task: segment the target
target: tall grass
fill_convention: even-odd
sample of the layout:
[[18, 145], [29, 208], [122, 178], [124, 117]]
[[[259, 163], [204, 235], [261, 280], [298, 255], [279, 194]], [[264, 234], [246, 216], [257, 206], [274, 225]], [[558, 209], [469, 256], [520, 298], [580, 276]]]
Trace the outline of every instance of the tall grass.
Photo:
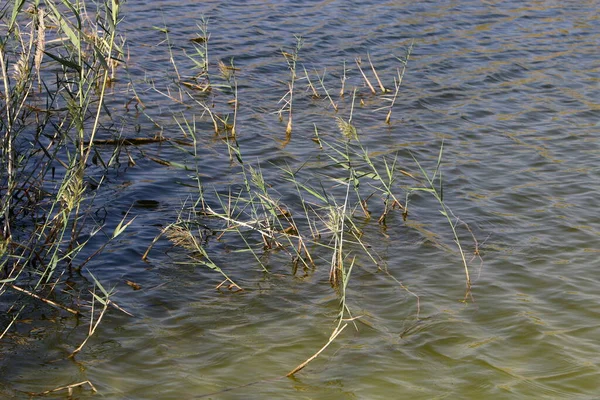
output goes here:
[[[102, 154], [93, 143], [104, 132], [103, 123], [107, 119], [104, 103], [115, 74], [116, 65], [122, 61], [122, 40], [118, 35], [120, 5], [118, 0], [99, 3], [47, 1], [43, 3], [16, 0], [4, 2], [0, 9], [2, 25], [0, 40], [0, 71], [3, 97], [0, 106], [0, 126], [3, 133], [0, 159], [1, 185], [0, 219], [3, 225], [0, 240], [0, 295], [10, 289], [28, 297], [20, 303], [38, 302], [77, 314], [84, 313], [49, 298], [59, 293], [66, 272], [79, 271], [111, 241], [120, 236], [131, 222], [124, 220], [111, 232], [93, 218], [97, 195], [104, 181], [104, 176], [120, 149], [116, 146], [112, 155]], [[105, 308], [97, 312], [99, 321], [110, 303], [110, 293], [102, 288], [94, 278], [94, 284], [103, 291], [103, 296], [91, 295], [88, 300], [103, 301]], [[93, 249], [89, 244], [96, 235], [105, 236], [104, 243]], [[59, 296], [63, 301], [86, 302], [86, 296], [80, 299]], [[90, 336], [95, 330], [93, 310], [90, 315]]]

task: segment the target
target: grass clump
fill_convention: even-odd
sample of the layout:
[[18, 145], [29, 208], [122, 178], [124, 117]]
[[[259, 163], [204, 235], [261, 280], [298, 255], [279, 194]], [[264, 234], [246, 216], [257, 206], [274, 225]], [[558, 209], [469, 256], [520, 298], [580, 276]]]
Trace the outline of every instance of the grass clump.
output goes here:
[[[120, 19], [120, 3], [116, 0], [98, 3], [93, 11], [89, 11], [85, 2], [63, 3], [15, 0], [4, 2], [0, 8], [0, 80], [2, 99], [0, 106], [0, 129], [3, 133], [0, 157], [0, 219], [2, 227], [0, 238], [0, 295], [10, 290], [26, 296], [11, 308], [12, 321], [16, 320], [28, 303], [37, 302], [76, 314], [90, 315], [90, 337], [111, 303], [111, 292], [104, 289], [92, 275], [90, 296], [71, 292], [63, 284], [68, 273], [79, 272], [110, 242], [119, 236], [133, 221], [124, 219], [110, 232], [93, 217], [97, 194], [120, 149], [117, 145], [112, 154], [102, 154], [95, 145], [96, 138], [107, 131], [103, 124], [107, 119], [104, 106], [109, 89], [115, 79], [116, 67], [123, 59], [122, 41], [117, 30]], [[62, 302], [102, 304], [87, 314]], [[72, 354], [80, 352], [83, 343]], [[97, 288], [103, 295], [94, 294]]]
[[[192, 139], [194, 161], [202, 150], [203, 142], [196, 124], [201, 121], [213, 124], [215, 136], [221, 139], [229, 156], [230, 185], [207, 188], [201, 178], [201, 162], [188, 169], [195, 172], [191, 176], [198, 188], [198, 197], [187, 209], [187, 218], [182, 211], [177, 222], [164, 228], [154, 241], [165, 235], [173, 244], [189, 251], [196, 264], [210, 267], [225, 279], [215, 287], [241, 290], [246, 286], [243, 281], [234, 281], [235, 271], [225, 271], [214, 262], [213, 250], [225, 242], [230, 252], [250, 253], [262, 273], [270, 273], [274, 259], [290, 265], [292, 274], [313, 274], [324, 264], [328, 267], [328, 281], [339, 297], [339, 311], [334, 329], [327, 343], [312, 357], [289, 372], [288, 376], [294, 375], [325, 350], [348, 325], [356, 320], [350, 310], [347, 295], [352, 270], [366, 259], [378, 269], [384, 271], [406, 292], [416, 297], [419, 310], [419, 297], [387, 272], [387, 266], [362, 234], [359, 224], [369, 224], [373, 212], [377, 210], [377, 222], [384, 230], [396, 210], [404, 222], [408, 217], [408, 203], [412, 193], [419, 191], [430, 193], [437, 201], [453, 232], [466, 275], [467, 289], [472, 288], [468, 266], [451, 213], [435, 183], [437, 178], [441, 189], [441, 146], [436, 171], [430, 176], [411, 153], [375, 156], [364, 143], [354, 115], [356, 99], [360, 97], [360, 112], [385, 111], [381, 121], [389, 125], [413, 47], [411, 43], [393, 79], [393, 91], [386, 87], [369, 54], [367, 58], [371, 71], [380, 90], [376, 90], [362, 66], [361, 58], [356, 58], [356, 70], [343, 66], [338, 99], [334, 100], [331, 93], [337, 92], [326, 81], [325, 69], [313, 79], [299, 57], [304, 41], [296, 36], [296, 45], [290, 52], [281, 50], [290, 74], [286, 91], [273, 112], [285, 126], [285, 139], [279, 142], [283, 148], [290, 143], [295, 121], [303, 114], [297, 110], [300, 99], [321, 106], [322, 128], [315, 123], [313, 140], [318, 144], [319, 162], [310, 159], [294, 166], [285, 164], [275, 167], [260, 161], [249, 162], [240, 148], [239, 140], [244, 130], [235, 128], [240, 109], [237, 87], [239, 69], [220, 62], [215, 69], [226, 84], [221, 86], [211, 82], [211, 92], [205, 97], [194, 96], [193, 88], [184, 84], [174, 89], [184, 98], [191, 99], [201, 112], [177, 115], [176, 121], [183, 135]], [[215, 111], [224, 108], [223, 94], [234, 97], [228, 101], [235, 105], [233, 119]], [[282, 180], [295, 189], [295, 196], [279, 192], [273, 182]], [[368, 90], [365, 95], [357, 84], [352, 90], [352, 96], [344, 97], [351, 81], [364, 83]], [[374, 103], [389, 103], [367, 111], [364, 100], [368, 96], [375, 97]], [[326, 139], [318, 132], [333, 127], [338, 129], [338, 135]], [[206, 61], [203, 76], [214, 76]], [[200, 36], [206, 38], [210, 36], [205, 25]], [[305, 83], [305, 99], [298, 88]], [[346, 119], [341, 114], [344, 108], [350, 110]], [[208, 54], [208, 48], [203, 47], [201, 58]], [[306, 168], [314, 161], [319, 167]], [[205, 47], [209, 41], [205, 40], [200, 45]], [[144, 256], [149, 257], [151, 246]]]

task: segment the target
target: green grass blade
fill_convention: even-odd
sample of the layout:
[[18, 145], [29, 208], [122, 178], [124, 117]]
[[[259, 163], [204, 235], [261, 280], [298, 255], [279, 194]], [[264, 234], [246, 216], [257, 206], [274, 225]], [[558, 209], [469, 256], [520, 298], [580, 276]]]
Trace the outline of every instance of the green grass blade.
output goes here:
[[[61, 29], [67, 36], [76, 49], [81, 49], [81, 42], [78, 35], [71, 28], [61, 13], [51, 1], [46, 3], [52, 10], [59, 25]], [[81, 23], [77, 14], [77, 13], [69, 2], [62, 0], [74, 13], [79, 23], [79, 27]]]
[[[95, 284], [101, 291], [105, 296], [105, 299], [108, 299], [110, 296], [110, 294], [97, 279], [88, 269], [88, 272], [92, 278]], [[95, 295], [96, 298], [104, 304], [105, 304], [105, 301], [104, 301], [97, 296]]]
[[14, 24], [18, 15], [25, 3], [25, 0], [16, 0], [14, 3], [11, 17], [9, 23], [8, 21], [8, 26], [7, 31], [9, 32], [11, 31]]
[[58, 62], [62, 65], [68, 68], [74, 69], [75, 70], [79, 73], [81, 73], [82, 67], [77, 64], [71, 61], [55, 55], [46, 51], [43, 52], [51, 58]]

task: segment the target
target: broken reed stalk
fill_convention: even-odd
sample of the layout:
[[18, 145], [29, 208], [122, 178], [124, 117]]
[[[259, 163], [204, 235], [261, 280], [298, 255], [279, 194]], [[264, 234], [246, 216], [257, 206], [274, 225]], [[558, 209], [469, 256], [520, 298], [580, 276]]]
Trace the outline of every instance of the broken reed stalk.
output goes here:
[[25, 307], [25, 305], [21, 306], [21, 309], [14, 313], [14, 314], [10, 321], [5, 328], [0, 334], [0, 340], [2, 340], [6, 334], [17, 320], [18, 319], [21, 312]]
[[293, 78], [292, 80], [289, 84], [289, 107], [288, 122], [287, 124], [285, 134], [286, 132], [286, 136], [290, 136], [292, 132], [292, 113], [293, 93], [294, 83]]
[[350, 183], [346, 183], [346, 194], [344, 200], [344, 202], [341, 207], [334, 205], [330, 206], [329, 213], [329, 223], [328, 227], [333, 234], [334, 238], [334, 242], [329, 276], [329, 280], [332, 287], [337, 288], [340, 286], [340, 278], [344, 282], [345, 273], [344, 266], [344, 251], [343, 253], [346, 214], [349, 198]]
[[[96, 278], [92, 273], [88, 271], [93, 280], [95, 286], [94, 291], [90, 291], [92, 298], [92, 302], [90, 316], [90, 323], [87, 336], [83, 341], [69, 356], [69, 358], [73, 358], [76, 354], [80, 352], [88, 341], [94, 334], [108, 309], [109, 306], [112, 306], [120, 311], [121, 311], [129, 316], [134, 316], [117, 305], [110, 298], [114, 291], [107, 291]], [[102, 307], [96, 320], [94, 322], [95, 312], [95, 306], [96, 302], [102, 303]], [[103, 296], [102, 297], [96, 294], [96, 288], [100, 290]]]
[[103, 307], [98, 318], [97, 318], [95, 323], [94, 324], [92, 320], [90, 323], [90, 330], [88, 334], [81, 344], [74, 350], [73, 350], [69, 356], [69, 358], [74, 358], [76, 354], [80, 352], [95, 332], [103, 318], [108, 308], [108, 303], [106, 303]]
[[310, 79], [310, 77], [305, 67], [303, 65], [303, 69], [305, 74], [305, 78], [307, 81], [308, 88], [311, 90], [313, 99], [314, 98], [317, 99], [321, 97], [312, 83], [312, 82]]
[[161, 30], [165, 35], [165, 42], [167, 43], [167, 47], [169, 52], [169, 60], [174, 69], [175, 73], [177, 77], [177, 81], [180, 82], [182, 81], [181, 74], [180, 76], [179, 70], [175, 61], [173, 51], [173, 45], [170, 39], [169, 33], [169, 29], [165, 28], [161, 29]]
[[68, 385], [58, 387], [54, 389], [41, 392], [37, 393], [29, 393], [29, 395], [38, 397], [44, 396], [61, 391], [67, 390], [69, 399], [73, 394], [73, 389], [81, 386], [88, 385], [92, 391], [92, 392], [97, 393], [97, 390], [93, 384], [88, 380]]
[[[327, 343], [312, 356], [292, 370], [285, 376], [289, 377], [292, 376], [301, 370], [320, 355], [341, 333], [348, 326], [348, 322], [342, 325], [345, 321], [344, 316], [347, 310], [351, 321], [355, 321], [354, 320], [346, 303], [346, 298], [347, 288], [352, 268], [356, 259], [354, 257], [351, 264], [347, 271], [343, 266], [343, 261], [341, 245], [343, 241], [343, 219], [342, 221], [341, 231], [339, 246], [340, 246], [338, 254], [340, 257], [334, 257], [339, 269], [336, 268], [335, 275], [340, 277], [342, 281], [340, 286], [336, 277], [335, 287], [340, 291], [340, 309], [338, 317], [338, 324], [330, 336]], [[348, 184], [346, 196], [349, 194], [349, 186]], [[345, 205], [345, 203], [341, 213], [345, 213]], [[336, 243], [334, 246], [336, 249], [336, 253], [338, 244], [336, 239]], [[341, 218], [345, 218], [344, 214]], [[347, 202], [347, 196], [345, 202]]]
[[66, 311], [75, 315], [79, 315], [80, 313], [79, 311], [71, 309], [72, 308], [67, 307], [48, 299], [42, 297], [36, 294], [25, 289], [19, 287], [13, 284], [9, 284], [9, 286], [13, 289], [26, 294], [43, 302], [52, 306]]
[[391, 209], [397, 208], [403, 211], [404, 207], [402, 204], [394, 194], [393, 189], [394, 182], [396, 181], [396, 164], [399, 157], [396, 155], [391, 165], [390, 165], [385, 157], [382, 157], [385, 169], [385, 175], [381, 174], [369, 155], [368, 150], [363, 148], [362, 148], [364, 160], [373, 172], [373, 177], [381, 186], [377, 188], [384, 195], [384, 210], [377, 222], [385, 226], [386, 218]]
[[[90, 292], [92, 295], [92, 307], [90, 315], [90, 324], [88, 334], [81, 344], [74, 350], [73, 350], [69, 356], [69, 358], [73, 358], [76, 354], [80, 352], [88, 341], [93, 335], [98, 327], [108, 309], [109, 303], [108, 293], [106, 293], [106, 298], [104, 299], [100, 298], [95, 292]], [[94, 313], [95, 303], [97, 299], [103, 305], [99, 315], [94, 324]], [[101, 290], [104, 291], [104, 289]]]
[[387, 90], [382, 83], [376, 70], [371, 60], [370, 55], [371, 54], [367, 53], [368, 60], [375, 77], [378, 83], [382, 93], [386, 93], [388, 92], [388, 88]]
[[314, 125], [314, 128], [315, 136], [311, 139], [318, 144], [320, 150], [324, 149], [323, 148], [321, 141], [319, 137], [318, 129], [316, 124], [312, 124]]
[[293, 123], [292, 122], [293, 101], [294, 93], [294, 87], [297, 76], [296, 70], [297, 68], [297, 63], [299, 56], [299, 52], [303, 45], [303, 39], [299, 36], [295, 36], [296, 40], [296, 48], [290, 53], [280, 50], [285, 59], [291, 74], [288, 84], [288, 91], [282, 99], [285, 103], [279, 111], [280, 117], [286, 106], [288, 113], [288, 120], [286, 128], [286, 137], [289, 138], [292, 132]]
[[278, 113], [280, 121], [282, 120], [282, 113], [287, 110], [288, 112], [288, 120], [286, 128], [286, 139], [284, 144], [288, 143], [291, 137], [292, 127], [293, 127], [292, 120], [293, 92], [294, 94], [294, 83], [296, 79], [296, 65], [298, 58], [298, 53], [303, 43], [301, 37], [296, 36], [297, 43], [295, 48], [291, 54], [283, 50], [281, 52], [287, 64], [291, 74], [290, 80], [287, 84], [288, 86], [288, 90], [285, 95], [281, 98], [279, 102], [283, 102], [283, 104], [277, 113]]
[[235, 68], [233, 64], [233, 59], [231, 62], [232, 70], [231, 68], [232, 73], [232, 77], [234, 85], [234, 97], [233, 101], [234, 109], [233, 122], [231, 130], [231, 135], [234, 139], [235, 138], [237, 133], [236, 129], [237, 125], [237, 118], [239, 106], [238, 90], [238, 86], [237, 79], [235, 73]]
[[361, 60], [358, 56], [355, 60], [357, 66], [360, 72], [363, 77], [366, 84], [367, 84], [371, 91], [373, 95], [377, 94], [377, 93], [373, 86], [363, 71], [361, 67]]
[[391, 103], [388, 110], [388, 113], [386, 114], [385, 123], [389, 125], [391, 123], [391, 119], [392, 111], [398, 96], [403, 76], [404, 75], [401, 75], [399, 70], [397, 70], [398, 75], [398, 79], [397, 80], [394, 76], [394, 81], [395, 91], [393, 96], [390, 101]]
[[312, 361], [320, 355], [339, 335], [349, 324], [346, 324], [340, 328], [336, 329], [330, 337], [325, 345], [312, 356], [302, 363], [296, 367], [285, 376], [291, 377], [304, 368]]

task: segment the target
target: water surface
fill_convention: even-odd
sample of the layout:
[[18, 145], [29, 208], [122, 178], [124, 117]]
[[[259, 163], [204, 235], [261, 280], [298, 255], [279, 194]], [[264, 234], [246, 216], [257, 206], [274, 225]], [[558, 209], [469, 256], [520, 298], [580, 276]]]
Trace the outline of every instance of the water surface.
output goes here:
[[[190, 76], [196, 72], [182, 51], [190, 52], [202, 15], [209, 19], [211, 62], [233, 60], [239, 71], [239, 142], [245, 159], [261, 167], [283, 199], [294, 199], [294, 188], [285, 184], [276, 165], [304, 166], [307, 175], [316, 177], [329, 161], [311, 140], [316, 124], [324, 141], [339, 138], [335, 116], [349, 117], [352, 86], [359, 90], [353, 118], [363, 144], [375, 155], [399, 155], [399, 168], [419, 173], [407, 149], [431, 169], [444, 140], [444, 201], [471, 228], [484, 261], [472, 260], [473, 298], [464, 304], [464, 273], [450, 233], [433, 199], [423, 195], [413, 197], [408, 222], [394, 212], [384, 232], [375, 219], [363, 221], [364, 239], [383, 260], [389, 275], [361, 255], [353, 270], [347, 296], [349, 308], [361, 321], [347, 328], [323, 354], [293, 379], [281, 377], [328, 342], [338, 310], [338, 298], [328, 285], [328, 260], [318, 260], [316, 270], [294, 275], [288, 257], [271, 254], [266, 275], [249, 255], [227, 251], [237, 243], [210, 242], [215, 261], [246, 289], [242, 292], [215, 291], [221, 275], [189, 264], [186, 252], [160, 240], [147, 263], [140, 258], [161, 227], [173, 221], [194, 192], [189, 172], [156, 164], [147, 155], [190, 164], [190, 158], [172, 145], [131, 150], [138, 163], [115, 174], [106, 192], [109, 227], [138, 200], [157, 200], [157, 207], [131, 209], [137, 219], [120, 242], [89, 267], [106, 286], [118, 289], [113, 300], [133, 314], [133, 318], [112, 310], [76, 362], [65, 357], [85, 336], [87, 322], [53, 316], [43, 328], [21, 328], [30, 338], [24, 346], [9, 346], [1, 362], [0, 394], [23, 398], [25, 392], [38, 392], [89, 379], [104, 398], [256, 398], [329, 399], [352, 398], [593, 398], [600, 390], [600, 309], [598, 260], [600, 220], [595, 208], [600, 179], [599, 166], [600, 69], [597, 56], [600, 32], [596, 1], [550, 1], [327, 1], [259, 1], [182, 3], [177, 1], [125, 2], [122, 27], [129, 48], [129, 79], [124, 74], [109, 105], [117, 115], [131, 96], [126, 84], [130, 78], [143, 94], [146, 110], [162, 129], [142, 117], [124, 113], [123, 126], [131, 131], [140, 123], [140, 135], [183, 136], [172, 115], [200, 115], [202, 110], [178, 105], [151, 88], [151, 79], [159, 90], [169, 86], [175, 77], [163, 32], [153, 28], [167, 26], [181, 75]], [[305, 38], [299, 61], [311, 74], [322, 73], [337, 102], [344, 62], [349, 70], [348, 90], [337, 115], [324, 99], [313, 100], [301, 80], [295, 101], [294, 129], [288, 143], [276, 113], [290, 74], [280, 50], [295, 46], [294, 34]], [[390, 85], [413, 38], [414, 46], [390, 126], [384, 123], [385, 111], [372, 111], [386, 102], [367, 91], [353, 61], [370, 55], [386, 85]], [[208, 122], [198, 122], [202, 144], [199, 164], [205, 186], [224, 193], [238, 175], [221, 140], [214, 139]], [[133, 291], [124, 280], [139, 282], [143, 290]], [[90, 391], [80, 390], [77, 398], [93, 397]], [[419, 297], [418, 301], [397, 283], [401, 282]]]

